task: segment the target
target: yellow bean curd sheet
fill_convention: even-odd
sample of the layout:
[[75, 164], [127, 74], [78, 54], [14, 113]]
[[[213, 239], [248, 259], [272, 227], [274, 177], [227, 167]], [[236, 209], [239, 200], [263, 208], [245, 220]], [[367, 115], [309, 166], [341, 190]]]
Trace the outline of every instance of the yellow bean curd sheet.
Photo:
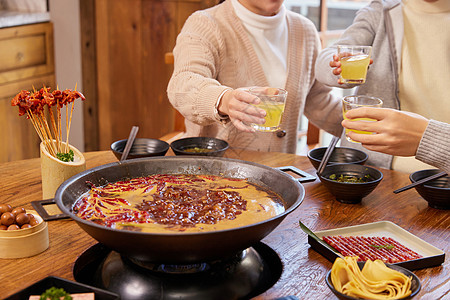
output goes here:
[[388, 267], [380, 260], [371, 261], [367, 260], [362, 270], [359, 269], [357, 262], [358, 257], [345, 257], [343, 258], [337, 258], [333, 264], [331, 272], [331, 281], [336, 290], [341, 293], [349, 296], [361, 299], [398, 299], [406, 297], [411, 294], [411, 278], [398, 271], [392, 269]]
[[89, 220], [112, 228], [155, 233], [180, 232], [200, 232], [229, 229], [257, 223], [280, 214], [285, 211], [285, 207], [280, 196], [266, 188], [259, 186], [244, 179], [228, 178], [210, 175], [162, 174], [147, 176], [108, 184], [101, 187], [92, 186], [89, 192], [76, 201], [73, 207], [73, 212], [82, 219]]

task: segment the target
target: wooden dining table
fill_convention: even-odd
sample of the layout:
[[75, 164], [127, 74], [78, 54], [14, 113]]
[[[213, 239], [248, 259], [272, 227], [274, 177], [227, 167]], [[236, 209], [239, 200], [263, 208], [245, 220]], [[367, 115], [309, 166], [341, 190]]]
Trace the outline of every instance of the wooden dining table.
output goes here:
[[[299, 299], [337, 299], [326, 284], [325, 277], [333, 263], [311, 248], [307, 241], [307, 236], [299, 226], [299, 220], [314, 231], [338, 228], [381, 221], [390, 221], [444, 252], [446, 256], [442, 265], [413, 271], [421, 281], [422, 287], [415, 299], [450, 299], [450, 265], [449, 261], [450, 245], [450, 212], [429, 207], [426, 201], [413, 189], [394, 195], [393, 190], [410, 183], [407, 174], [390, 170], [380, 169], [384, 177], [376, 189], [358, 204], [344, 204], [337, 201], [318, 180], [304, 183], [305, 197], [300, 206], [286, 217], [278, 227], [261, 241], [277, 253], [283, 265], [283, 270], [280, 278], [275, 284], [254, 299], [273, 299], [289, 296], [295, 296]], [[0, 259], [0, 298], [7, 297], [48, 276], [56, 276], [74, 281], [73, 266], [78, 257], [86, 250], [98, 242], [85, 232], [71, 219], [48, 221], [49, 241], [49, 248], [40, 254], [31, 257], [15, 259]], [[14, 207], [21, 206], [32, 210], [31, 202], [42, 200], [40, 165], [40, 158], [4, 163], [0, 165], [0, 203], [7, 203]], [[272, 167], [293, 166], [315, 176], [315, 170], [306, 156], [269, 152], [252, 152], [239, 149], [228, 149], [224, 157], [254, 162]], [[117, 161], [111, 151], [85, 152], [87, 169]]]

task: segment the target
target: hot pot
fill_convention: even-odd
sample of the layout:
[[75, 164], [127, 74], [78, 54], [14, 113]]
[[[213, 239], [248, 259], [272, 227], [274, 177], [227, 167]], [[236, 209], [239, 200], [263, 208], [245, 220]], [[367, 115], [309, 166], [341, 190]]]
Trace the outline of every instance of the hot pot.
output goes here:
[[[115, 251], [132, 259], [144, 262], [179, 264], [188, 264], [222, 259], [234, 255], [259, 241], [269, 234], [286, 216], [300, 205], [303, 200], [305, 192], [303, 186], [293, 177], [277, 169], [250, 162], [226, 158], [217, 158], [196, 156], [190, 157], [178, 157], [156, 157], [135, 159], [103, 165], [90, 169], [78, 174], [64, 182], [58, 189], [55, 196], [55, 200], [59, 208], [71, 218], [87, 233], [102, 244]], [[252, 182], [267, 187], [281, 196], [285, 202], [285, 211], [278, 215], [267, 220], [246, 226], [217, 231], [194, 233], [175, 233], [168, 231], [167, 234], [138, 232], [114, 229], [96, 224], [77, 217], [72, 211], [72, 206], [80, 196], [90, 189], [91, 183], [98, 186], [111, 182], [153, 174], [207, 174], [238, 178], [246, 178]]]

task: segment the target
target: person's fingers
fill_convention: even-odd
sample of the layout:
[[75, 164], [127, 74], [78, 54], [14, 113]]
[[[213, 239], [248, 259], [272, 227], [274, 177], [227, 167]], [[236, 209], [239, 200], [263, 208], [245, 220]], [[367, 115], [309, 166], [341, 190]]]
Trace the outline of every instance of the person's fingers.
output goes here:
[[242, 90], [236, 90], [234, 96], [238, 101], [244, 102], [250, 104], [258, 104], [260, 103], [260, 99], [256, 96], [251, 94], [246, 91]]
[[263, 124], [265, 123], [265, 119], [258, 116], [253, 115], [246, 112], [236, 111], [229, 117], [231, 117], [241, 121], [245, 123], [250, 123]]
[[244, 124], [241, 120], [233, 119], [232, 122], [233, 124], [238, 130], [246, 132], [254, 132], [257, 131], [253, 128]]
[[377, 152], [386, 153], [389, 151], [389, 147], [388, 147], [384, 145], [377, 145], [367, 144], [361, 143], [362, 146], [367, 149], [373, 151]]
[[373, 132], [379, 132], [379, 123], [377, 122], [363, 121], [343, 120], [341, 124], [342, 124], [342, 126], [348, 129]]
[[366, 107], [362, 107], [360, 108], [354, 109], [347, 111], [345, 116], [349, 119], [362, 118], [369, 118], [377, 120], [380, 120], [385, 118], [387, 113], [389, 113], [388, 109], [376, 108]]
[[333, 71], [332, 71], [334, 75], [340, 75], [341, 73], [341, 68], [339, 67], [335, 67], [337, 68], [333, 69]]
[[379, 145], [384, 144], [386, 137], [382, 134], [369, 134], [357, 133], [353, 131], [347, 131], [347, 136], [351, 138], [353, 140], [362, 144], [374, 146], [375, 145]]

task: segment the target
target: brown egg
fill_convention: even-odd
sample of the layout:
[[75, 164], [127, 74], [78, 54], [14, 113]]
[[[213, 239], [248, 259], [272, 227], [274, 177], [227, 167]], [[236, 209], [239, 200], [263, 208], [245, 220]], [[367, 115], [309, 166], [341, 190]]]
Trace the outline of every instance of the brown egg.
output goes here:
[[31, 228], [33, 226], [29, 224], [25, 224], [21, 226], [21, 229]]
[[16, 216], [15, 220], [18, 226], [23, 226], [21, 225], [28, 224], [30, 222], [30, 218], [27, 213], [21, 213]]
[[12, 213], [15, 217], [19, 214], [22, 213], [26, 213], [26, 212], [25, 208], [21, 207], [16, 207], [18, 208], [14, 208], [12, 211]]
[[5, 212], [11, 212], [12, 210], [12, 209], [11, 205], [7, 204], [0, 204], [0, 215], [4, 213]]
[[1, 224], [6, 225], [4, 226], [9, 226], [14, 223], [15, 219], [13, 214], [10, 212], [6, 212], [2, 214], [0, 218], [1, 220]]
[[8, 231], [15, 230], [19, 230], [20, 228], [18, 225], [14, 224], [10, 225], [7, 229]]
[[36, 219], [34, 218], [30, 220], [29, 224], [32, 226], [38, 225], [39, 223], [40, 222]]
[[7, 226], [3, 225], [0, 225], [0, 230], [7, 230]]

